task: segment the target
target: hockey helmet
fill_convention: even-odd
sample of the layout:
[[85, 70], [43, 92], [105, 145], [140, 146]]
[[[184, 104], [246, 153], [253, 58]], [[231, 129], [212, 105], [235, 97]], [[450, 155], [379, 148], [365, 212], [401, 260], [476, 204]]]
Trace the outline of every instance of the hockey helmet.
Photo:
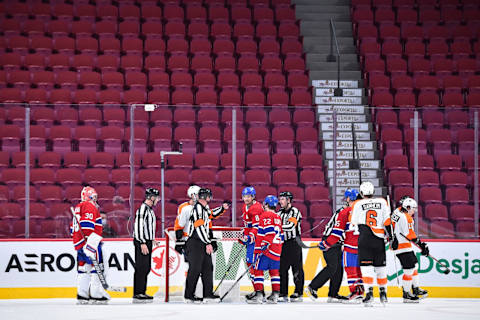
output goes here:
[[404, 201], [409, 198], [411, 198], [407, 195], [405, 195], [401, 197], [398, 201], [398, 204], [401, 208], [403, 205], [403, 201]]
[[198, 192], [198, 198], [201, 199], [206, 199], [208, 197], [213, 198], [212, 191], [208, 188], [200, 188]]
[[82, 202], [87, 201], [96, 201], [98, 197], [98, 195], [96, 191], [93, 187], [87, 186], [83, 188], [81, 192], [81, 200]]
[[198, 193], [201, 188], [200, 187], [196, 185], [193, 185], [189, 187], [187, 191], [187, 196], [190, 198], [198, 197]]
[[290, 200], [290, 203], [293, 199], [293, 194], [289, 191], [282, 191], [284, 192], [280, 192], [279, 197], [284, 197]]
[[374, 187], [374, 185], [369, 181], [364, 181], [360, 186], [360, 195], [361, 193], [362, 197], [369, 196], [373, 195], [375, 190]]
[[242, 197], [248, 195], [252, 196], [253, 197], [257, 196], [256, 195], [256, 191], [254, 187], [250, 186], [246, 187], [245, 187], [242, 192]]
[[267, 195], [265, 199], [264, 200], [263, 204], [267, 206], [272, 209], [275, 209], [279, 202], [278, 198], [276, 196], [272, 195]]
[[408, 211], [408, 210], [412, 209], [416, 210], [417, 208], [417, 202], [413, 199], [409, 197], [402, 202], [402, 208]]
[[356, 200], [359, 193], [357, 189], [352, 189], [348, 188], [345, 190], [344, 197], [346, 200], [347, 198], [351, 201], [352, 201]]
[[147, 188], [145, 192], [145, 198], [147, 199], [151, 197], [152, 196], [156, 196], [157, 198], [160, 194], [159, 195], [159, 190], [155, 188]]

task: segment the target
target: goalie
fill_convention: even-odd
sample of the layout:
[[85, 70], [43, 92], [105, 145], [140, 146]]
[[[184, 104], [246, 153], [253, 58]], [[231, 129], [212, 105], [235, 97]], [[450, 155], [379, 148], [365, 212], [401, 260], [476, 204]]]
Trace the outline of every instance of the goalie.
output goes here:
[[72, 221], [71, 230], [74, 246], [77, 253], [77, 304], [87, 304], [90, 302], [98, 304], [106, 304], [110, 298], [109, 294], [104, 290], [93, 266], [93, 259], [97, 260], [103, 270], [102, 239], [102, 220], [96, 203], [98, 196], [94, 188], [87, 186], [82, 189], [81, 194], [81, 203], [76, 206], [73, 213], [75, 216]]

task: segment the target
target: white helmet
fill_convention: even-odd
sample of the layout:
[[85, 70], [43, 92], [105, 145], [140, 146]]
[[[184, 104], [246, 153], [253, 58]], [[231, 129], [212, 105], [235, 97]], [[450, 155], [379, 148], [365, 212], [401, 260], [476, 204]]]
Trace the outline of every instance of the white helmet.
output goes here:
[[366, 181], [361, 184], [359, 190], [360, 188], [360, 192], [362, 196], [362, 197], [369, 196], [373, 195], [374, 193], [374, 186], [371, 182], [367, 181]]
[[407, 198], [403, 200], [402, 204], [402, 208], [403, 208], [408, 211], [408, 210], [413, 209], [417, 209], [417, 203], [414, 199], [410, 198]]
[[196, 200], [198, 197], [198, 193], [200, 189], [200, 187], [196, 185], [192, 185], [194, 186], [190, 186], [187, 191], [187, 196], [192, 199]]

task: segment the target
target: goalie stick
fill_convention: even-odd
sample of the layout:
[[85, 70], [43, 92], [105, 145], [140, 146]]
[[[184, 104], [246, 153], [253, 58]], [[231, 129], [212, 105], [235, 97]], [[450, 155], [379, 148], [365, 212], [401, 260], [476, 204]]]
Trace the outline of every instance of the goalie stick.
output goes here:
[[[109, 286], [106, 281], [104, 273], [98, 262], [96, 258], [91, 258], [94, 267], [98, 277], [101, 283], [103, 288], [107, 291], [120, 292], [126, 292], [126, 287], [113, 286]], [[79, 230], [81, 234], [86, 242], [86, 238], [81, 228], [80, 223], [78, 220], [77, 216], [75, 215], [74, 208], [70, 206], [70, 210], [77, 224], [78, 224]]]
[[240, 276], [227, 291], [220, 299], [219, 302], [222, 302], [225, 297], [231, 292], [236, 285], [238, 283], [239, 283], [242, 278], [248, 273], [249, 273], [251, 267], [252, 269], [255, 264], [256, 264], [262, 255], [263, 254], [259, 254], [255, 260], [250, 267], [247, 267], [246, 269]]
[[[450, 273], [451, 269], [450, 271], [449, 267], [434, 257], [429, 254], [426, 256], [432, 258], [435, 262], [441, 266], [446, 269], [443, 273], [446, 275]], [[414, 244], [417, 248], [421, 249], [421, 248], [418, 244], [411, 240], [407, 238], [404, 234], [400, 233], [402, 237], [403, 237], [409, 241], [410, 242]]]

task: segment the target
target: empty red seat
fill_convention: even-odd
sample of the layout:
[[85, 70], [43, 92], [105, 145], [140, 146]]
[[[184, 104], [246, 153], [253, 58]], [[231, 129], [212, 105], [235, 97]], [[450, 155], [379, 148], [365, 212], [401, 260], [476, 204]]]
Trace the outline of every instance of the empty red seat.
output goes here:
[[202, 169], [217, 170], [219, 167], [219, 158], [217, 154], [204, 153], [200, 153], [195, 156], [195, 167]]
[[[149, 169], [141, 169], [138, 173], [137, 181], [145, 187], [152, 187], [159, 186], [161, 182], [161, 178], [159, 170]], [[181, 171], [183, 170], [165, 170], [165, 183], [171, 185], [176, 183], [176, 182], [181, 180], [183, 184], [184, 183], [189, 182], [182, 180], [186, 175], [188, 178], [188, 173]], [[172, 171], [177, 171], [173, 174]]]
[[443, 202], [443, 198], [442, 193], [440, 188], [436, 187], [422, 187], [419, 192], [420, 202], [426, 204], [440, 204]]
[[328, 188], [327, 187], [319, 186], [310, 186], [305, 188], [305, 200], [311, 204], [329, 204], [330, 200], [330, 193]]
[[215, 153], [220, 153], [221, 149], [221, 134], [219, 128], [215, 127], [201, 127], [199, 133], [199, 141], [202, 141], [203, 145], [203, 148], [204, 152]]
[[270, 157], [268, 154], [255, 154], [251, 153], [253, 154], [247, 154], [246, 161], [246, 167], [249, 169], [269, 169], [271, 168]]
[[195, 184], [200, 185], [203, 187], [211, 187], [215, 185], [216, 175], [214, 171], [205, 169], [196, 169], [191, 171], [191, 183]]
[[468, 183], [467, 175], [465, 172], [457, 171], [445, 171], [441, 173], [440, 178], [441, 184], [446, 186], [449, 187], [466, 187]]
[[270, 172], [267, 170], [251, 169], [253, 170], [246, 170], [245, 173], [245, 181], [248, 185], [263, 186], [268, 186], [272, 183], [271, 182]]
[[89, 154], [89, 162], [90, 166], [94, 168], [98, 168], [113, 169], [114, 165], [114, 158], [113, 154], [105, 152], [98, 152], [94, 153]]
[[425, 218], [433, 222], [436, 221], [448, 221], [448, 214], [446, 206], [442, 204], [427, 204], [425, 207]]
[[457, 222], [458, 221], [469, 221], [473, 223], [474, 221], [474, 206], [470, 205], [463, 204], [459, 205], [452, 205], [450, 209], [450, 217], [453, 221]]
[[465, 204], [469, 204], [470, 202], [469, 196], [469, 192], [468, 190], [464, 188], [450, 187], [451, 188], [446, 188], [445, 195], [445, 202], [450, 205]]
[[82, 174], [80, 170], [75, 168], [67, 168], [63, 169], [60, 169], [56, 171], [56, 177], [55, 181], [63, 186], [63, 187], [75, 185], [81, 185], [83, 182], [83, 178]]
[[418, 180], [418, 184], [425, 187], [429, 187], [430, 186], [435, 187], [439, 186], [439, 177], [437, 172], [432, 170], [421, 170], [419, 171]]
[[248, 140], [251, 146], [251, 149], [253, 153], [269, 153], [270, 133], [265, 127], [253, 127], [248, 130]]

